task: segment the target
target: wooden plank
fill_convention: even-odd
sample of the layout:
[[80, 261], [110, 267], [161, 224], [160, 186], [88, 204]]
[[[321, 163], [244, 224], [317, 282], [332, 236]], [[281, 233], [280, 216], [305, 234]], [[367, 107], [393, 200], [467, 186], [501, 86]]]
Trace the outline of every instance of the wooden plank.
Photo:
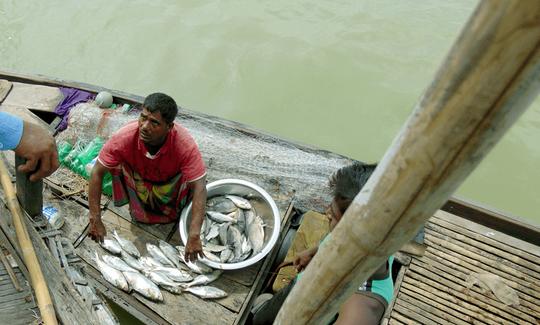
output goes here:
[[438, 275], [430, 271], [429, 266], [425, 268], [413, 262], [409, 276], [405, 281], [416, 288], [429, 292], [436, 293], [436, 295], [457, 308], [464, 314], [469, 315], [483, 321], [487, 321], [486, 317], [491, 318], [493, 322], [501, 322], [502, 318], [519, 323], [526, 321], [530, 322], [534, 322], [534, 318], [527, 315], [527, 313], [519, 313], [517, 317], [507, 312], [508, 307], [501, 303], [494, 301], [490, 303], [485, 302], [486, 299], [478, 299], [482, 294], [473, 295], [470, 290], [467, 290], [465, 286], [460, 286], [455, 283], [452, 283]]
[[0, 80], [0, 104], [2, 103], [11, 90], [13, 86], [12, 82], [11, 82], [7, 80]]
[[[443, 248], [440, 248], [436, 250], [428, 250], [425, 255], [432, 259], [436, 259], [442, 263], [441, 261], [448, 261], [446, 265], [454, 268], [467, 275], [473, 272], [480, 273], [485, 272], [489, 272], [469, 263], [461, 257], [453, 255], [453, 251], [448, 251]], [[535, 308], [536, 302], [535, 298], [532, 296], [536, 293], [522, 284], [517, 282], [509, 276], [506, 278], [500, 274], [499, 275], [504, 279], [506, 284], [518, 291], [518, 295], [520, 292], [524, 295], [519, 295], [521, 299], [521, 304], [529, 306], [529, 308]], [[495, 269], [494, 274], [499, 273]]]
[[264, 260], [264, 264], [262, 265], [261, 270], [258, 274], [253, 286], [252, 286], [239, 314], [234, 323], [236, 325], [245, 323], [247, 319], [256, 296], [256, 294], [260, 293], [263, 287], [263, 282], [274, 262], [281, 246], [285, 238], [287, 230], [290, 226], [291, 221], [294, 208], [294, 197], [292, 197], [286, 210], [282, 218], [280, 233], [276, 244]]
[[[520, 239], [536, 247], [540, 247], [540, 228], [524, 220], [522, 220], [514, 216], [510, 217], [507, 215], [493, 211], [493, 209], [488, 209], [456, 197], [453, 197], [441, 208], [445, 211], [454, 215], [459, 216], [469, 221], [474, 225], [481, 227], [487, 227], [508, 235], [509, 238]], [[520, 242], [516, 247], [523, 246]]]
[[13, 82], [13, 87], [8, 95], [1, 104], [4, 106], [11, 106], [17, 108], [29, 108], [37, 110], [48, 111], [52, 112], [63, 98], [63, 96], [59, 89], [55, 87], [50, 87], [39, 85], [33, 85], [17, 82]]
[[95, 288], [97, 294], [101, 296], [105, 297], [145, 324], [152, 325], [168, 325], [171, 324], [159, 315], [147, 306], [138, 301], [134, 296], [127, 294], [119, 289], [111, 286], [104, 280], [99, 272], [92, 267], [86, 267], [84, 272], [89, 283], [91, 285]]
[[432, 325], [439, 324], [449, 324], [449, 322], [445, 320], [430, 312], [434, 308], [427, 305], [422, 302], [419, 302], [403, 293], [402, 293], [394, 307], [397, 312], [407, 317], [417, 321], [422, 324]]
[[519, 271], [504, 265], [498, 264], [496, 260], [491, 260], [482, 255], [447, 241], [445, 238], [441, 238], [435, 235], [426, 233], [426, 243], [436, 245], [442, 250], [452, 255], [462, 259], [470, 264], [475, 266], [477, 270], [476, 272], [487, 272], [496, 274], [506, 279], [509, 279], [517, 282], [530, 289], [526, 291], [536, 298], [540, 298], [540, 286], [537, 281], [537, 280]]
[[[212, 285], [226, 290], [230, 294], [227, 298], [214, 301], [205, 301], [199, 298], [194, 297], [190, 294], [178, 295], [167, 294], [162, 290], [163, 294], [167, 296], [166, 304], [161, 303], [157, 304], [137, 295], [133, 295], [136, 299], [153, 310], [168, 322], [175, 323], [179, 317], [185, 317], [192, 320], [196, 324], [201, 318], [208, 317], [212, 317], [212, 315], [204, 312], [205, 307], [211, 311], [220, 311], [225, 315], [224, 319], [230, 318], [231, 322], [235, 318], [234, 313], [229, 310], [239, 311], [249, 290], [250, 289], [226, 277], [222, 277], [215, 281]], [[115, 228], [120, 236], [132, 241], [142, 254], [145, 255], [147, 242], [157, 243], [157, 239], [153, 236], [136, 225], [109, 211], [103, 214], [102, 219], [107, 227], [109, 236]], [[63, 228], [64, 236], [72, 241], [74, 241], [87, 222], [86, 217], [85, 208], [73, 202], [64, 201], [62, 207], [65, 212], [72, 216], [69, 223], [66, 222]], [[106, 253], [99, 245], [90, 239], [85, 239], [75, 251], [86, 263], [93, 265], [94, 251], [102, 254]], [[176, 314], [173, 312], [186, 312], [191, 304], [194, 310], [199, 310], [199, 316]], [[107, 283], [103, 284], [109, 289], [113, 288]], [[125, 295], [121, 295], [122, 299], [126, 300]], [[189, 295], [190, 299], [186, 299]]]
[[420, 323], [409, 318], [403, 314], [399, 313], [397, 310], [393, 313], [392, 314], [392, 319], [396, 319], [399, 322], [403, 324], [420, 324]]
[[[418, 261], [413, 262], [414, 265], [422, 268], [422, 277], [427, 278], [441, 284], [444, 287], [448, 288], [448, 293], [465, 300], [483, 309], [489, 310], [495, 314], [511, 320], [514, 316], [533, 323], [534, 319], [530, 315], [535, 313], [533, 310], [521, 304], [510, 308], [498, 300], [494, 297], [486, 295], [482, 290], [476, 287], [468, 288], [465, 279], [466, 275], [455, 271], [451, 267], [447, 267], [436, 262]], [[441, 286], [438, 290], [442, 290]]]
[[408, 266], [402, 266], [399, 271], [395, 281], [394, 282], [394, 290], [393, 294], [392, 299], [383, 316], [383, 320], [385, 319], [389, 319], [391, 315], [394, 306], [397, 299], [398, 293], [399, 295], [401, 285], [403, 281], [404, 276], [408, 269]]
[[495, 261], [500, 265], [504, 265], [521, 272], [540, 281], [540, 265], [523, 259], [515, 255], [508, 253], [502, 249], [484, 244], [480, 242], [475, 238], [471, 238], [457, 233], [439, 226], [433, 223], [428, 223], [426, 226], [426, 234], [432, 234], [440, 238], [449, 239], [450, 242], [467, 249], [469, 251], [474, 252], [488, 259]]
[[[11, 214], [5, 206], [4, 201], [0, 201], [0, 241], [7, 250], [11, 255], [24, 275], [26, 279], [30, 279], [28, 271], [21, 257], [22, 253], [20, 250], [16, 237], [14, 229], [11, 228], [6, 221], [11, 218]], [[4, 194], [0, 191], [2, 195]]]
[[412, 301], [422, 302], [431, 307], [426, 311], [453, 324], [463, 325], [472, 323], [473, 319], [471, 316], [466, 313], [462, 313], [465, 309], [458, 306], [452, 306], [451, 302], [446, 302], [438, 297], [436, 290], [429, 291], [423, 290], [410, 284], [411, 279], [407, 277], [402, 284], [400, 292], [410, 297]]
[[540, 247], [510, 236], [500, 232], [480, 225], [443, 211], [440, 210], [428, 221], [453, 230], [463, 235], [468, 236], [488, 245], [502, 249], [514, 255], [531, 262], [536, 263], [540, 257]]
[[61, 322], [65, 324], [85, 323], [94, 324], [99, 322], [91, 310], [87, 309], [79, 295], [63, 271], [53, 259], [49, 251], [35, 229], [32, 226], [28, 220], [26, 220], [28, 231], [46, 280], [50, 289], [54, 294], [52, 297], [57, 315]]

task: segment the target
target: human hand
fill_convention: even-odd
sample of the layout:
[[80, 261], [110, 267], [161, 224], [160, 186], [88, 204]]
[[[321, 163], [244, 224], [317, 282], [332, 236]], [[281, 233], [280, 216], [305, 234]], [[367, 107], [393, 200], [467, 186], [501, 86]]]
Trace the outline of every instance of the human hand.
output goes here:
[[26, 162], [18, 167], [18, 171], [25, 173], [33, 173], [29, 176], [30, 181], [37, 181], [52, 174], [59, 166], [58, 156], [55, 142], [53, 137], [42, 127], [32, 123], [24, 121], [23, 134], [20, 143], [14, 151], [16, 155], [26, 159]]
[[184, 257], [186, 261], [195, 262], [200, 257], [204, 257], [204, 254], [202, 250], [202, 246], [199, 235], [191, 235], [190, 233], [188, 240], [188, 241], [185, 247], [185, 255]]
[[101, 219], [101, 218], [94, 217], [90, 217], [89, 224], [89, 231], [88, 236], [89, 234], [90, 238], [99, 243], [103, 243], [104, 239], [106, 235], [106, 229]]
[[297, 272], [301, 272], [305, 269], [312, 259], [316, 252], [316, 250], [310, 249], [302, 252], [298, 253], [298, 255], [294, 258], [293, 265], [296, 268]]

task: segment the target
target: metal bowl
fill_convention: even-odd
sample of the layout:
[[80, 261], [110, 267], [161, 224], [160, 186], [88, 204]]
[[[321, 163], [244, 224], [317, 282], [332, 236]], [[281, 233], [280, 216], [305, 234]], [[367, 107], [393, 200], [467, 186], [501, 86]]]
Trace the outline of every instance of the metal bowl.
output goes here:
[[[276, 204], [269, 194], [260, 187], [248, 181], [233, 179], [224, 179], [207, 184], [207, 197], [210, 198], [217, 196], [230, 194], [240, 196], [249, 199], [257, 214], [263, 219], [265, 226], [265, 235], [263, 248], [260, 252], [243, 261], [235, 263], [219, 263], [203, 258], [200, 260], [212, 268], [218, 269], [229, 270], [245, 268], [258, 262], [269, 253], [276, 243], [279, 235], [280, 227], [280, 214]], [[184, 245], [187, 243], [189, 227], [191, 220], [191, 213], [192, 205], [191, 203], [182, 211], [179, 226], [180, 235]]]

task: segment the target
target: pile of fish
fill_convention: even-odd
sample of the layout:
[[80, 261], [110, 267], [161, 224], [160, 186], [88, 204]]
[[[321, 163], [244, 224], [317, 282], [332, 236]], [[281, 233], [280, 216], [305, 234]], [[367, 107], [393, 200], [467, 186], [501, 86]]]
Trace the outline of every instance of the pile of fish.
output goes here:
[[[101, 246], [113, 255], [104, 255], [100, 258], [96, 251], [95, 256], [97, 267], [105, 279], [116, 287], [128, 293], [132, 290], [154, 301], [163, 301], [163, 296], [159, 288], [163, 289], [175, 294], [180, 294], [184, 292], [189, 292], [204, 299], [213, 299], [226, 297], [227, 293], [220, 289], [206, 285], [216, 280], [221, 275], [222, 271], [213, 269], [197, 261], [195, 263], [184, 261], [184, 247], [180, 246], [176, 248], [164, 241], [160, 240], [158, 246], [150, 243], [145, 244], [149, 256], [141, 256], [140, 252], [132, 242], [119, 236], [117, 232], [113, 231], [114, 240], [106, 238]], [[191, 272], [200, 274], [194, 278]]]
[[209, 198], [207, 202], [206, 215], [201, 228], [201, 241], [203, 245], [203, 251], [207, 259], [217, 262], [226, 263], [235, 263], [243, 261], [251, 256], [255, 255], [261, 251], [263, 247], [265, 238], [264, 223], [261, 217], [257, 215], [249, 200], [235, 195], [226, 195]]

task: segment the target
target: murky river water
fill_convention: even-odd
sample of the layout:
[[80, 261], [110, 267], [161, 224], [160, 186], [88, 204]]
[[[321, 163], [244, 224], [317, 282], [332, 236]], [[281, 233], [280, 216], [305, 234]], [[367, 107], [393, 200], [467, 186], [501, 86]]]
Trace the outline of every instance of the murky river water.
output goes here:
[[[1, 0], [0, 5], [0, 67], [27, 73], [37, 73], [101, 85], [142, 95], [155, 91], [170, 93], [184, 107], [239, 121], [287, 138], [321, 147], [365, 161], [379, 160], [425, 88], [475, 5], [476, 1], [325, 1], [278, 1], [264, 2], [242, 1], [119, 1], [115, 0], [71, 1]], [[539, 223], [540, 157], [540, 103], [538, 99], [460, 189], [458, 195]]]

